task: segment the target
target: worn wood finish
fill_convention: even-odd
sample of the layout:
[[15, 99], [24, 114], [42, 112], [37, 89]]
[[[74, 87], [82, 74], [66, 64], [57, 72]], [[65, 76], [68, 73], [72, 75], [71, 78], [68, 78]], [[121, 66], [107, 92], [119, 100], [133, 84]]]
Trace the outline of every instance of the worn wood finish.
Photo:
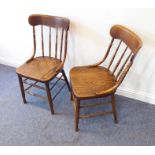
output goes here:
[[[123, 70], [125, 66], [130, 58], [132, 54], [132, 52], [131, 52], [126, 59], [118, 72], [116, 76], [117, 80]], [[118, 66], [117, 65], [117, 67], [118, 67]]]
[[[28, 90], [33, 87], [36, 87], [34, 88], [45, 90], [47, 94], [47, 97], [50, 109], [52, 114], [54, 114], [53, 102], [52, 97], [50, 91], [54, 87], [50, 88], [49, 86], [49, 82], [56, 77], [59, 73], [63, 76], [64, 76], [64, 80], [70, 91], [70, 87], [64, 71], [63, 68], [65, 62], [67, 51], [67, 44], [69, 25], [69, 19], [63, 17], [59, 17], [46, 15], [37, 14], [33, 14], [28, 18], [29, 23], [33, 28], [33, 42], [34, 48], [32, 56], [22, 65], [15, 70], [18, 75], [20, 87], [24, 103], [26, 103], [25, 92], [34, 96], [38, 97], [45, 98], [36, 93], [32, 93]], [[41, 42], [37, 42], [37, 39], [36, 26], [41, 28], [40, 29]], [[37, 49], [37, 45], [42, 48], [41, 49], [41, 56], [36, 57]], [[44, 38], [48, 35], [44, 35], [45, 28], [49, 31], [48, 39]], [[55, 49], [53, 56], [52, 54], [51, 47], [53, 43], [55, 47]], [[46, 87], [43, 87], [36, 84], [39, 82], [44, 83]], [[49, 48], [47, 52], [45, 50], [45, 46], [47, 40], [48, 42], [47, 44]], [[51, 39], [52, 35], [55, 36], [55, 42], [52, 42]], [[24, 93], [24, 87], [23, 83], [28, 85]], [[37, 82], [28, 83], [27, 81], [29, 79]], [[64, 86], [63, 84], [63, 87], [57, 92], [55, 97], [58, 95]], [[51, 29], [56, 31], [54, 35], [51, 30]], [[54, 86], [56, 85], [58, 81], [54, 84]], [[22, 80], [22, 78], [23, 77], [26, 79]], [[59, 41], [58, 38], [62, 38]], [[41, 46], [38, 45], [41, 44]], [[45, 54], [48, 53], [48, 55]], [[57, 50], [59, 49], [60, 51]], [[59, 55], [57, 54], [60, 53]]]
[[57, 55], [58, 49], [57, 51], [58, 47], [58, 28], [56, 28], [56, 36], [55, 49], [55, 57], [57, 60]]
[[75, 131], [78, 131], [79, 130], [78, 126], [79, 122], [79, 118], [80, 108], [80, 101], [77, 97], [75, 100]]
[[47, 93], [48, 101], [50, 109], [52, 114], [54, 114], [53, 103], [50, 90], [49, 86], [49, 82], [45, 82], [45, 85]]
[[107, 111], [109, 112], [99, 112], [92, 114], [82, 115], [78, 117], [83, 119], [84, 118], [88, 118], [98, 116], [104, 115], [113, 114], [113, 112], [111, 111]]
[[142, 41], [137, 34], [136, 34], [132, 31], [125, 27], [121, 25], [115, 25], [111, 28], [110, 32], [111, 36], [116, 39], [122, 40], [131, 50], [132, 52], [136, 54], [142, 46]]
[[124, 51], [118, 61], [112, 73], [114, 74], [118, 67], [121, 62], [121, 61], [125, 54], [128, 48], [127, 46]]
[[74, 96], [79, 98], [81, 99], [92, 98], [96, 97], [96, 92], [99, 92], [103, 90], [106, 90], [112, 87], [116, 84], [116, 80], [114, 76], [106, 68], [99, 66], [95, 67], [74, 67], [70, 72], [70, 78], [73, 89], [72, 91], [73, 91]]
[[49, 27], [49, 57], [51, 57], [51, 27]]
[[56, 27], [54, 28], [58, 27], [62, 28], [62, 26], [65, 30], [69, 30], [69, 19], [64, 17], [60, 17], [47, 15], [35, 14], [32, 15], [28, 17], [30, 18], [28, 20], [29, 22], [32, 26], [43, 25], [51, 27]]
[[22, 76], [27, 77], [32, 77], [30, 78], [38, 81], [45, 82], [50, 80], [57, 74], [56, 69], [60, 67], [58, 66], [61, 66], [61, 61], [57, 59], [53, 58], [50, 58], [46, 56], [39, 56], [41, 57], [37, 57], [33, 59], [33, 61], [28, 62], [30, 63], [25, 63], [18, 68], [17, 67], [16, 72]]
[[123, 41], [120, 41], [117, 48], [116, 49], [116, 50], [109, 64], [108, 69], [109, 70], [114, 60], [119, 49], [122, 42]]
[[112, 110], [114, 118], [115, 123], [118, 123], [117, 114], [115, 103], [115, 95], [113, 93], [111, 96], [112, 106]]
[[22, 77], [18, 75], [18, 76], [20, 87], [21, 92], [23, 100], [24, 103], [28, 103], [26, 101], [24, 88], [22, 80]]
[[110, 102], [106, 102], [104, 103], [100, 103], [90, 104], [84, 105], [80, 105], [80, 108], [86, 108], [100, 106], [104, 105], [108, 104], [107, 105], [112, 103]]
[[63, 38], [64, 34], [64, 29], [62, 29], [61, 40], [62, 43], [60, 49], [60, 61], [62, 58], [62, 52], [63, 44], [63, 40], [64, 36]]
[[65, 80], [69, 91], [71, 92], [70, 84], [69, 83], [67, 79], [67, 77], [63, 68], [62, 71], [61, 71], [63, 76]]
[[[119, 122], [118, 121], [117, 116], [117, 112], [115, 102], [115, 96], [114, 96], [117, 89], [122, 82], [129, 70], [133, 63], [135, 57], [139, 50], [142, 46], [142, 42], [140, 38], [133, 32], [127, 28], [123, 26], [119, 25], [115, 25], [110, 29], [110, 34], [112, 38], [106, 53], [102, 60], [99, 62], [95, 64], [87, 66], [75, 67], [70, 70], [70, 78], [72, 91], [71, 94], [74, 106], [75, 114], [75, 131], [78, 131], [78, 126], [79, 118], [87, 118], [99, 115], [112, 114], [113, 114], [115, 123]], [[80, 116], [79, 112], [81, 108], [86, 107], [90, 106], [89, 105], [84, 106], [80, 106], [80, 101], [84, 99], [97, 98], [101, 97], [105, 97], [107, 96], [111, 96], [111, 111], [100, 112], [93, 114], [84, 115]], [[106, 59], [107, 59], [116, 40], [119, 40], [119, 43], [111, 59], [107, 68], [101, 66], [103, 63], [103, 66]], [[122, 42], [126, 46], [124, 50], [120, 50], [121, 48]], [[119, 53], [122, 52], [119, 57], [118, 58], [118, 53]], [[111, 65], [114, 65], [114, 68], [112, 69]], [[91, 108], [95, 106], [90, 104]], [[116, 65], [115, 63], [115, 59], [117, 60]], [[101, 105], [100, 103], [96, 105]]]
[[41, 25], [41, 38], [42, 50], [42, 55], [44, 58], [44, 40], [43, 29], [43, 25]]

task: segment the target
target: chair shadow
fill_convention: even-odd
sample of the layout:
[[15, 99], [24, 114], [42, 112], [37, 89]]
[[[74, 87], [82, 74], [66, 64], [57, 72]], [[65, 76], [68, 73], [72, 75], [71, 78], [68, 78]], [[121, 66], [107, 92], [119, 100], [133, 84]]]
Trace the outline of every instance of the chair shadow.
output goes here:
[[[66, 85], [54, 100], [53, 102], [53, 106], [56, 114], [57, 113], [58, 114], [60, 110], [61, 112], [63, 107], [64, 109], [64, 106], [62, 106], [62, 102], [66, 103], [64, 104], [68, 103], [69, 98], [70, 100], [70, 95], [68, 91], [67, 85]], [[50, 108], [48, 102], [48, 100], [39, 98], [34, 96], [28, 95], [26, 96], [27, 102], [27, 104], [31, 104], [33, 106], [41, 108], [50, 112]], [[60, 82], [62, 81], [58, 82], [57, 84], [51, 92], [52, 97], [55, 96], [55, 95], [64, 84], [64, 82]], [[33, 88], [35, 89], [31, 91], [35, 93], [45, 97], [47, 97], [46, 91], [41, 90]], [[53, 83], [55, 82], [53, 81], [52, 81]], [[41, 82], [40, 85], [41, 87]], [[65, 95], [65, 100], [64, 98]], [[54, 78], [53, 80], [55, 80]]]

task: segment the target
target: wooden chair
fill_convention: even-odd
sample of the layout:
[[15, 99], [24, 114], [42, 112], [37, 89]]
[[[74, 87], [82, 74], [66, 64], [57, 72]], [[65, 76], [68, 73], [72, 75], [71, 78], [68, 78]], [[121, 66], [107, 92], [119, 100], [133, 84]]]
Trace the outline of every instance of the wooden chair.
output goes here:
[[[31, 95], [45, 99], [49, 98], [48, 99], [48, 103], [52, 114], [54, 114], [53, 103], [53, 101], [60, 91], [64, 88], [64, 87], [66, 83], [70, 91], [70, 87], [63, 68], [66, 57], [67, 51], [67, 42], [69, 26], [69, 19], [61, 17], [51, 16], [47, 15], [35, 14], [30, 16], [28, 20], [30, 25], [33, 27], [33, 37], [34, 51], [32, 57], [28, 60], [21, 66], [16, 69], [16, 72], [18, 76], [19, 80], [20, 87], [23, 100], [24, 103], [27, 103], [25, 96], [25, 92]], [[64, 80], [66, 82], [65, 83], [56, 94], [52, 100], [51, 92], [50, 92], [60, 80]], [[47, 98], [46, 96], [38, 95], [40, 94], [30, 92], [29, 89], [33, 87], [34, 88], [45, 90], [47, 93]], [[54, 79], [55, 78], [57, 78], [56, 82], [52, 85], [51, 85], [50, 81]], [[44, 85], [43, 86], [39, 85], [39, 83], [43, 83]], [[61, 72], [61, 76], [56, 76]], [[41, 48], [40, 51], [37, 47]], [[40, 52], [42, 54], [39, 54], [39, 50]], [[31, 83], [28, 81], [32, 81]], [[24, 84], [26, 88], [24, 88]]]
[[[137, 53], [142, 46], [142, 42], [141, 40], [136, 34], [125, 27], [120, 25], [113, 25], [110, 31], [110, 34], [112, 38], [110, 44], [104, 57], [100, 62], [93, 65], [87, 66], [75, 67], [70, 70], [70, 75], [71, 87], [72, 93], [71, 98], [73, 101], [74, 108], [75, 114], [75, 131], [78, 131], [78, 128], [79, 118], [86, 118], [96, 116], [98, 115], [113, 114], [115, 122], [116, 123], [118, 122], [117, 117], [117, 115], [115, 103], [115, 97], [114, 95], [117, 89], [120, 85], [125, 77], [131, 66]], [[103, 104], [104, 103], [97, 103], [96, 105], [92, 104], [88, 105], [80, 105], [80, 101], [86, 99], [98, 98], [103, 97], [108, 97], [106, 96], [111, 96], [111, 101], [112, 109], [111, 111], [94, 113], [95, 114], [81, 115], [80, 114], [80, 108], [91, 107]], [[101, 66], [103, 63], [103, 61], [106, 67]]]

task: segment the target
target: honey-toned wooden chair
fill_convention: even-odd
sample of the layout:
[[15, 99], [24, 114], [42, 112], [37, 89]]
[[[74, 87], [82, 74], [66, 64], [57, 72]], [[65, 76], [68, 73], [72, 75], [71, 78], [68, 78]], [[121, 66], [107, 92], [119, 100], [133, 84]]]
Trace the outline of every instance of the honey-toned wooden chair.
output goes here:
[[[16, 69], [16, 72], [18, 76], [19, 80], [20, 87], [23, 100], [24, 103], [27, 103], [25, 95], [25, 92], [31, 95], [45, 99], [48, 99], [48, 103], [52, 114], [54, 114], [53, 103], [53, 101], [64, 87], [66, 83], [70, 92], [70, 86], [69, 84], [63, 68], [64, 66], [65, 61], [67, 52], [67, 42], [69, 26], [69, 19], [63, 17], [59, 17], [46, 15], [36, 14], [34, 14], [28, 17], [30, 18], [28, 19], [29, 23], [33, 28], [33, 37], [34, 51], [32, 57], [28, 60], [21, 66]], [[52, 98], [51, 91], [61, 79], [65, 81], [63, 85], [53, 97]], [[29, 89], [33, 87], [38, 89], [45, 90], [47, 93], [47, 97], [39, 94], [30, 92]], [[58, 79], [54, 82], [56, 83], [51, 84], [51, 80], [53, 81], [54, 78]], [[38, 83], [43, 83], [44, 85], [43, 86]], [[61, 76], [57, 74], [59, 74], [60, 72]], [[40, 52], [41, 54], [38, 53]]]
[[[110, 34], [112, 38], [109, 46], [105, 55], [101, 61], [100, 62], [93, 65], [87, 66], [75, 67], [70, 70], [70, 76], [72, 95], [71, 93], [71, 98], [73, 101], [74, 108], [75, 114], [75, 131], [79, 130], [78, 126], [80, 117], [81, 118], [86, 118], [96, 116], [98, 115], [113, 114], [115, 123], [117, 123], [118, 122], [115, 102], [115, 97], [114, 95], [118, 87], [119, 87], [126, 75], [133, 63], [135, 57], [137, 53], [142, 46], [142, 42], [140, 38], [133, 32], [127, 28], [123, 26], [119, 25], [113, 25], [110, 31]], [[102, 105], [103, 103], [92, 104], [88, 105], [81, 105], [80, 102], [81, 100], [88, 99], [104, 97], [108, 97], [106, 96], [111, 96], [111, 100], [110, 104], [112, 105], [111, 111], [94, 113], [95, 114], [81, 115], [80, 114], [80, 108], [91, 107], [99, 105]], [[100, 65], [103, 63], [104, 67]]]

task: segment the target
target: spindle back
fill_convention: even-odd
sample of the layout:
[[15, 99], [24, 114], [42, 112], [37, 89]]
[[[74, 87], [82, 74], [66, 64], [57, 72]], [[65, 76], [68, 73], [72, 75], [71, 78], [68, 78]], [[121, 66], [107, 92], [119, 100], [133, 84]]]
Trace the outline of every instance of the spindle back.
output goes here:
[[[100, 64], [108, 58], [108, 56], [112, 50], [113, 46], [117, 44], [113, 53], [111, 57], [107, 68], [113, 73], [118, 81], [122, 81], [127, 73], [133, 62], [134, 58], [139, 50], [142, 46], [142, 42], [140, 38], [133, 32], [127, 28], [121, 25], [115, 25], [111, 27], [110, 34], [112, 38], [110, 44], [103, 60]], [[121, 51], [121, 55], [120, 53]], [[115, 60], [115, 64], [114, 62]]]
[[[29, 20], [28, 18], [29, 24], [33, 26], [33, 38], [34, 48], [34, 52], [33, 56], [35, 56], [37, 48], [37, 44], [39, 46], [38, 44], [41, 44], [41, 54], [43, 57], [46, 56], [53, 57], [60, 60], [60, 61], [64, 62], [66, 57], [67, 51], [67, 40], [68, 36], [69, 24], [70, 23], [68, 18], [53, 16], [37, 14], [32, 14], [34, 15], [29, 16]], [[37, 38], [38, 33], [36, 33], [36, 26], [38, 29], [38, 25], [40, 28], [40, 35], [41, 41], [38, 41]], [[54, 34], [54, 42], [52, 39]], [[48, 51], [47, 53], [47, 48], [44, 47], [48, 47]], [[54, 55], [53, 52], [53, 48], [54, 50]], [[47, 32], [48, 30], [48, 34], [47, 36]], [[54, 48], [51, 47], [55, 46], [54, 47]], [[45, 54], [48, 53], [48, 55]]]

